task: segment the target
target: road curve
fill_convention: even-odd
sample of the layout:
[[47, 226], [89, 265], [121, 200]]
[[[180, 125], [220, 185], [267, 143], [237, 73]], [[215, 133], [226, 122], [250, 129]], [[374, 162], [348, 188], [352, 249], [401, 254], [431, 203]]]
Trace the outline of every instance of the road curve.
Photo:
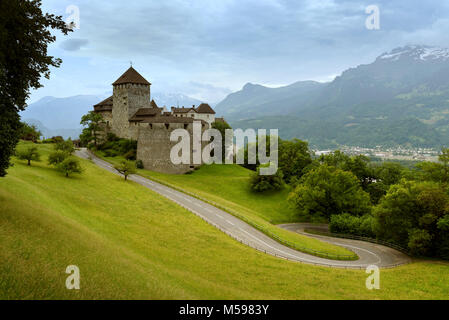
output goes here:
[[[341, 268], [364, 269], [369, 265], [374, 264], [382, 268], [396, 266], [398, 260], [387, 258], [388, 254], [380, 254], [359, 245], [351, 247], [351, 244], [343, 243], [336, 243], [344, 240], [336, 238], [335, 243], [343, 246], [357, 253], [361, 259], [354, 261], [347, 261], [331, 260], [318, 257], [297, 251], [281, 244], [248, 224], [228, 213], [194, 197], [188, 195], [156, 182], [138, 175], [130, 175], [128, 179], [148, 188], [185, 208], [233, 238], [253, 248], [268, 254], [293, 261], [316, 265]], [[97, 157], [83, 147], [75, 152], [78, 157], [86, 159], [91, 159], [95, 164], [104, 169], [115, 174], [120, 175], [111, 164]], [[282, 225], [283, 228], [294, 231], [298, 229], [292, 225]], [[393, 249], [384, 247], [386, 253]], [[320, 239], [329, 242], [329, 239]], [[367, 257], [376, 256], [376, 259]]]
[[392, 267], [404, 264], [410, 263], [411, 259], [405, 254], [392, 248], [385, 246], [364, 241], [348, 239], [337, 238], [326, 236], [317, 235], [305, 232], [304, 229], [313, 229], [320, 231], [328, 232], [328, 226], [308, 223], [293, 223], [289, 224], [282, 224], [278, 226], [284, 229], [321, 240], [332, 244], [344, 247], [354, 252], [359, 256], [358, 263], [365, 265], [376, 265], [385, 268]]

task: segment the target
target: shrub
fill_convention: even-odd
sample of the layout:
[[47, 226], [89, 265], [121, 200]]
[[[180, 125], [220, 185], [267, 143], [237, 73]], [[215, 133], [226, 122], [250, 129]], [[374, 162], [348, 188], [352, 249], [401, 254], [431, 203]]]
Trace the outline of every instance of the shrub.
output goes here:
[[69, 138], [68, 140], [64, 141], [60, 141], [55, 144], [55, 150], [63, 151], [64, 152], [70, 155], [71, 154], [73, 153], [75, 149], [73, 143], [71, 139]]
[[104, 155], [107, 157], [115, 157], [119, 155], [119, 152], [113, 149], [107, 149], [104, 151]]
[[129, 150], [128, 152], [124, 154], [124, 158], [128, 160], [136, 160], [136, 150], [132, 149], [134, 150]]
[[68, 153], [65, 152], [60, 150], [56, 150], [49, 155], [48, 159], [48, 163], [51, 165], [57, 165], [62, 162], [68, 157]]
[[250, 183], [252, 190], [256, 192], [263, 192], [273, 190], [280, 190], [284, 186], [282, 170], [278, 169], [276, 173], [272, 175], [260, 175], [260, 167], [268, 167], [268, 163], [267, 165], [260, 165], [257, 169], [257, 171], [251, 174]]
[[136, 163], [136, 168], [139, 169], [144, 169], [144, 166], [142, 160], [137, 160]]
[[374, 220], [371, 215], [366, 215], [358, 217], [345, 213], [340, 215], [332, 215], [330, 219], [329, 229], [333, 233], [348, 234], [372, 238], [376, 236], [373, 231], [373, 226]]

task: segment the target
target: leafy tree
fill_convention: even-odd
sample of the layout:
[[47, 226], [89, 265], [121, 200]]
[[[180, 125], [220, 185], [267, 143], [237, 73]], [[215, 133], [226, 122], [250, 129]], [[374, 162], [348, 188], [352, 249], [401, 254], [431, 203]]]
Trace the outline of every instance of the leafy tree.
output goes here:
[[225, 140], [225, 130], [228, 129], [232, 129], [232, 128], [227, 122], [223, 121], [224, 122], [220, 121], [218, 122], [214, 122], [211, 127], [214, 129], [216, 129], [221, 133], [222, 139], [222, 161], [226, 160], [225, 159], [226, 152], [225, 145], [226, 141]]
[[373, 171], [371, 183], [366, 186], [365, 191], [369, 193], [373, 204], [377, 204], [380, 200], [387, 192], [390, 186], [398, 183], [404, 175], [405, 169], [403, 166], [398, 163], [388, 162], [383, 162], [379, 165], [374, 165], [371, 167]]
[[325, 155], [321, 155], [318, 162], [331, 166], [347, 171], [352, 172], [358, 179], [363, 189], [366, 190], [367, 186], [373, 182], [374, 178], [372, 169], [368, 166], [369, 162], [369, 158], [363, 155], [352, 156], [352, 157], [345, 154], [339, 150], [337, 150], [332, 153]]
[[267, 164], [258, 166], [257, 172], [252, 173], [250, 179], [250, 183], [252, 191], [261, 192], [273, 190], [279, 190], [283, 188], [284, 185], [282, 172], [279, 168], [276, 173], [272, 175], [260, 175], [260, 168], [270, 166]]
[[75, 173], [79, 173], [79, 174], [83, 172], [83, 170], [80, 164], [79, 160], [73, 157], [67, 157], [67, 158], [58, 164], [56, 166], [58, 170], [65, 174], [66, 177], [69, 177], [70, 174]]
[[59, 150], [56, 150], [50, 154], [48, 158], [48, 162], [50, 165], [54, 165], [56, 166], [65, 160], [69, 155], [67, 152]]
[[72, 140], [70, 138], [68, 139], [64, 141], [64, 140], [55, 144], [55, 150], [63, 151], [64, 152], [70, 155], [75, 151], [75, 148]]
[[129, 175], [132, 174], [136, 173], [136, 168], [135, 164], [131, 161], [127, 160], [124, 160], [120, 162], [120, 164], [114, 166], [114, 167], [118, 172], [124, 176], [125, 180], [126, 181]]
[[437, 255], [448, 235], [445, 229], [445, 224], [446, 218], [449, 212], [449, 197], [441, 186], [434, 182], [409, 181], [403, 180], [399, 184], [391, 186], [388, 192], [375, 209], [373, 213], [376, 221], [375, 226], [375, 230], [378, 237], [398, 244], [409, 248], [413, 253], [421, 255]]
[[94, 141], [94, 145], [96, 148], [98, 141], [100, 132], [104, 131], [101, 124], [104, 122], [102, 115], [91, 110], [88, 114], [82, 116], [80, 124], [87, 127], [83, 131], [80, 137], [80, 139], [88, 144], [92, 140]]
[[50, 75], [50, 66], [59, 67], [62, 61], [51, 56], [47, 55], [47, 48], [49, 44], [55, 41], [56, 37], [52, 34], [51, 29], [58, 30], [65, 34], [71, 31], [66, 25], [61, 16], [57, 16], [41, 12], [41, 0], [11, 0], [9, 1], [0, 1], [0, 137], [0, 177], [5, 176], [10, 163], [10, 157], [13, 153], [19, 138], [21, 126], [18, 112], [24, 110], [30, 93], [30, 89], [39, 89], [42, 85], [40, 81], [42, 75], [48, 79]]
[[22, 122], [21, 124], [22, 126], [20, 132], [20, 139], [34, 142], [35, 144], [42, 135], [42, 133], [37, 129], [35, 125], [31, 125], [31, 127], [29, 124]]
[[27, 160], [27, 163], [29, 167], [31, 165], [31, 161], [40, 161], [40, 155], [36, 146], [30, 146], [26, 148], [18, 151], [16, 153], [17, 157], [22, 160]]
[[282, 171], [284, 175], [284, 179], [287, 183], [291, 182], [293, 178], [301, 178], [305, 172], [305, 168], [312, 163], [312, 159], [309, 150], [307, 142], [298, 139], [294, 139], [290, 141], [281, 140], [279, 146], [279, 167]]
[[442, 163], [424, 161], [417, 164], [416, 169], [413, 173], [414, 173], [411, 178], [415, 180], [426, 181], [432, 181], [440, 183], [444, 183], [448, 181], [448, 178], [445, 166]]
[[371, 211], [369, 195], [361, 189], [357, 177], [350, 172], [345, 171], [324, 164], [312, 170], [302, 177], [301, 181], [289, 195], [289, 201], [297, 208], [300, 215], [305, 216], [326, 217], [324, 218], [329, 219], [331, 215], [336, 214], [348, 213], [354, 215], [362, 215]]

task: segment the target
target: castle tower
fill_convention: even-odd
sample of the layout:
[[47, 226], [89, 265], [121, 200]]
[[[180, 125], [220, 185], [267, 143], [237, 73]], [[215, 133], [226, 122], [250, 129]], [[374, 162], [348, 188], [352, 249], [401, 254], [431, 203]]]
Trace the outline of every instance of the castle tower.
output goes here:
[[118, 136], [122, 138], [136, 139], [132, 133], [135, 130], [130, 130], [130, 126], [129, 119], [141, 108], [150, 108], [150, 89], [151, 83], [144, 78], [131, 66], [128, 70], [113, 83], [113, 101], [112, 116], [113, 120], [112, 125], [112, 131]]

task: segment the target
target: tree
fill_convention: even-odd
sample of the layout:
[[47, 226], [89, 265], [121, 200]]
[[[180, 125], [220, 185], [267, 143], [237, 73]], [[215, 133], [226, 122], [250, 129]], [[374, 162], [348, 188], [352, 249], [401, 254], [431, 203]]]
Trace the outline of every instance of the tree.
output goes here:
[[56, 166], [58, 170], [65, 174], [66, 177], [69, 177], [70, 174], [75, 173], [82, 173], [83, 170], [79, 162], [79, 160], [73, 157], [67, 157], [67, 158], [58, 164]]
[[124, 176], [125, 180], [126, 181], [129, 175], [132, 174], [136, 173], [136, 168], [135, 164], [131, 161], [127, 160], [124, 160], [120, 162], [120, 164], [114, 166], [114, 167], [118, 172]]
[[288, 200], [297, 208], [300, 215], [307, 217], [323, 217], [328, 220], [332, 214], [337, 214], [348, 213], [354, 215], [362, 215], [370, 212], [371, 207], [369, 195], [361, 189], [357, 177], [352, 173], [323, 164], [304, 175], [300, 182], [290, 194]]
[[20, 135], [19, 138], [23, 140], [31, 141], [35, 143], [36, 143], [38, 139], [42, 136], [42, 133], [37, 129], [35, 125], [30, 125], [26, 123], [22, 122], [21, 125]]
[[349, 156], [338, 150], [326, 155], [320, 155], [319, 162], [347, 171], [352, 172], [358, 179], [363, 189], [366, 190], [367, 186], [374, 181], [373, 173], [372, 169], [368, 166], [369, 162], [369, 158], [363, 155]]
[[221, 133], [222, 139], [222, 161], [225, 161], [225, 156], [227, 151], [225, 147], [226, 147], [225, 144], [226, 143], [225, 138], [225, 130], [228, 129], [232, 129], [232, 128], [227, 122], [223, 121], [218, 121], [220, 122], [214, 122], [211, 127], [214, 129], [216, 129]]
[[80, 124], [87, 127], [83, 131], [81, 136], [80, 137], [81, 140], [87, 142], [88, 143], [93, 140], [96, 148], [98, 140], [99, 133], [103, 130], [101, 124], [103, 123], [103, 119], [102, 115], [93, 111], [90, 111], [89, 113], [83, 116], [82, 116]]
[[66, 35], [70, 30], [66, 25], [61, 16], [57, 16], [41, 12], [41, 0], [11, 0], [9, 1], [0, 1], [0, 137], [0, 177], [5, 176], [10, 163], [10, 158], [13, 153], [18, 142], [21, 126], [18, 112], [24, 110], [30, 93], [30, 89], [39, 89], [42, 85], [40, 81], [42, 75], [48, 79], [50, 75], [50, 66], [59, 67], [62, 61], [46, 54], [48, 45], [56, 40], [50, 29], [58, 30]]
[[391, 186], [388, 192], [373, 212], [376, 221], [375, 226], [375, 232], [379, 238], [407, 247], [415, 254], [424, 255], [437, 255], [444, 242], [448, 240], [448, 235], [445, 229], [445, 224], [449, 211], [449, 197], [439, 183], [431, 182], [409, 181], [403, 180], [399, 184]]
[[69, 155], [68, 153], [60, 150], [56, 150], [50, 154], [48, 158], [48, 162], [50, 165], [54, 165], [56, 166], [65, 160]]
[[38, 151], [37, 147], [34, 146], [30, 146], [26, 148], [18, 151], [17, 152], [16, 154], [19, 159], [23, 160], [27, 160], [27, 163], [29, 167], [31, 165], [31, 161], [40, 161], [40, 155], [38, 152]]
[[284, 176], [284, 180], [289, 184], [293, 178], [301, 178], [305, 172], [305, 168], [312, 163], [312, 159], [309, 150], [307, 142], [298, 139], [294, 139], [290, 141], [281, 140], [279, 146], [279, 168], [281, 169]]
[[284, 185], [282, 172], [279, 168], [276, 173], [272, 175], [260, 175], [260, 167], [269, 167], [269, 163], [264, 165], [260, 165], [257, 169], [257, 172], [251, 173], [250, 181], [251, 189], [256, 192], [261, 192], [273, 190], [279, 190], [283, 188]]
[[70, 138], [65, 141], [64, 140], [55, 144], [55, 150], [58, 150], [66, 153], [70, 155], [75, 151], [74, 145], [71, 139]]

